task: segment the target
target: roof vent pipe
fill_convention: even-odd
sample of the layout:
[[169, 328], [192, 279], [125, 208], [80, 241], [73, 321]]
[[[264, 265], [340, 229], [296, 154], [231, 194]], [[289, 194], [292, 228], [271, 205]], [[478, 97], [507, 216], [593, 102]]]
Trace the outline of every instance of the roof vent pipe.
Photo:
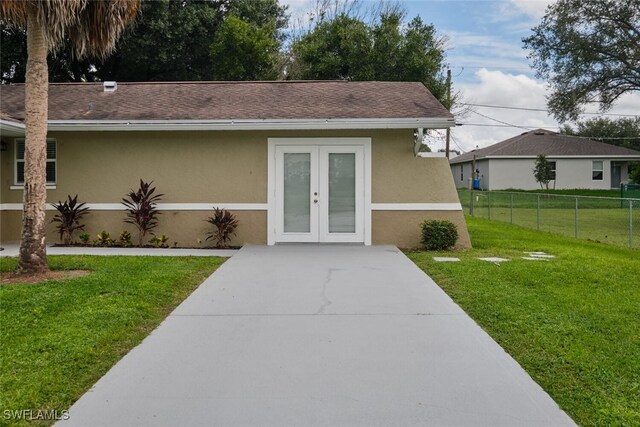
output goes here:
[[117, 87], [117, 82], [115, 81], [104, 81], [103, 84], [103, 88], [104, 92], [112, 92], [116, 91]]

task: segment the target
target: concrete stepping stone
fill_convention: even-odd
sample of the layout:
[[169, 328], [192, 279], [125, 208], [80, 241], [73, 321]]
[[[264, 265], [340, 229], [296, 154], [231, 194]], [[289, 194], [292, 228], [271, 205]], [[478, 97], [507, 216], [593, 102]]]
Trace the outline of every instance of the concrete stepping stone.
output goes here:
[[510, 261], [510, 259], [508, 259], [497, 257], [485, 257], [483, 258], [477, 258], [480, 260], [497, 263], [503, 262]]
[[460, 260], [459, 258], [455, 257], [433, 257], [433, 260], [437, 262], [459, 262]]
[[522, 256], [524, 257], [520, 257], [525, 260], [538, 261], [549, 261], [549, 259], [547, 258], [531, 256], [533, 257], [526, 257]]
[[525, 251], [524, 253], [528, 254], [530, 258], [531, 257], [533, 258], [548, 259], [555, 258], [555, 256], [553, 255], [547, 254], [544, 252], [529, 252]]

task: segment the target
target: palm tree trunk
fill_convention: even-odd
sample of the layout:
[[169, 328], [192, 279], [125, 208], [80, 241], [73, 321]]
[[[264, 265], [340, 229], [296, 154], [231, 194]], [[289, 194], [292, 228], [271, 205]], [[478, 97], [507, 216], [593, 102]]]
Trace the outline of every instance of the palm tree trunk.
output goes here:
[[27, 47], [28, 57], [26, 71], [25, 100], [26, 121], [25, 138], [25, 181], [23, 199], [23, 224], [18, 271], [22, 273], [36, 273], [48, 271], [46, 256], [45, 234], [46, 230], [45, 212], [46, 196], [46, 145], [48, 110], [48, 75], [47, 56], [48, 48], [43, 29], [36, 17], [35, 8], [30, 8], [27, 19]]

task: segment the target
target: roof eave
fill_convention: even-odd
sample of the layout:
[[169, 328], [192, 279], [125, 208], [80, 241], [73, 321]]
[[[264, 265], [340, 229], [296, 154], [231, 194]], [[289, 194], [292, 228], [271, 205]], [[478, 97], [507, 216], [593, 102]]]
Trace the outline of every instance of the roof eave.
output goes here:
[[[613, 160], [617, 159], [630, 160], [640, 160], [640, 154], [636, 155], [637, 154], [591, 154], [589, 155], [545, 155], [549, 159], [609, 159]], [[507, 159], [536, 159], [538, 155], [521, 155], [517, 156], [479, 156], [474, 160]], [[452, 164], [470, 162], [474, 159], [460, 159], [454, 158], [449, 162]]]
[[24, 135], [25, 129], [25, 123], [15, 121], [0, 119], [0, 134], [7, 136], [20, 136]]
[[309, 130], [332, 129], [408, 129], [421, 128], [436, 129], [447, 128], [455, 126], [455, 119], [451, 117], [432, 117], [430, 118], [382, 118], [360, 119], [304, 119], [224, 120], [49, 120], [48, 130], [53, 131], [161, 131], [220, 130]]

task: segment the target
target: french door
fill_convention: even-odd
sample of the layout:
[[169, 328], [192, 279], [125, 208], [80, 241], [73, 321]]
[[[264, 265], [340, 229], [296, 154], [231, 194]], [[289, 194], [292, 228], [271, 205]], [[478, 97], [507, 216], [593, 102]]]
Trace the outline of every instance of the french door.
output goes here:
[[276, 186], [275, 190], [276, 208], [276, 242], [364, 242], [364, 154], [362, 146], [338, 145], [277, 145], [275, 151], [275, 164]]

